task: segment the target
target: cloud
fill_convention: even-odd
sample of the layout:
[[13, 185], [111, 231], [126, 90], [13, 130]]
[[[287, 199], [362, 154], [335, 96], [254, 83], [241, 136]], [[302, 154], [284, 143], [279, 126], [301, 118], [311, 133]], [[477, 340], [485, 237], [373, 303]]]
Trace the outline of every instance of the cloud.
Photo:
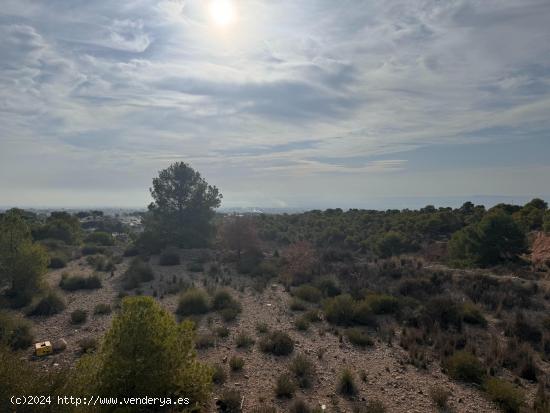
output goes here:
[[[368, 177], [376, 175], [390, 183], [397, 175], [415, 172], [406, 155], [426, 147], [517, 140], [550, 132], [550, 30], [550, 6], [546, 0], [502, 0], [441, 2], [436, 0], [352, 1], [239, 1], [239, 23], [225, 32], [210, 27], [201, 0], [142, 0], [131, 2], [57, 0], [45, 3], [23, 0], [6, 0], [0, 13], [0, 173], [13, 175], [21, 186], [37, 187], [24, 172], [19, 158], [40, 159], [46, 152], [57, 172], [43, 171], [39, 162], [33, 167], [45, 184], [73, 187], [60, 177], [65, 169], [72, 181], [99, 187], [104, 179], [91, 182], [87, 176], [111, 173], [124, 177], [122, 166], [139, 170], [139, 180], [132, 175], [110, 181], [133, 187], [175, 158], [190, 161], [213, 179], [224, 181], [235, 194], [246, 197], [236, 181], [275, 173], [324, 181], [329, 174], [347, 183], [351, 176]], [[272, 198], [288, 203], [283, 192]], [[248, 188], [251, 199], [261, 197]], [[342, 192], [353, 191], [341, 183]], [[102, 173], [91, 167], [100, 164]], [[80, 165], [80, 173], [71, 165]]]

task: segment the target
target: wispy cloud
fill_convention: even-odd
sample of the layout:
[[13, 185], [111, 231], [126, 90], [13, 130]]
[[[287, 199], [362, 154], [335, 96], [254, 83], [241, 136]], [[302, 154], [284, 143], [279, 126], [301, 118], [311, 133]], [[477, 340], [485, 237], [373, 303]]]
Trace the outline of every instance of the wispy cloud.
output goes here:
[[[491, 142], [496, 144], [550, 133], [550, 4], [545, 0], [504, 0], [439, 2], [435, 0], [355, 1], [237, 1], [238, 23], [225, 32], [212, 27], [205, 12], [204, 0], [143, 0], [132, 2], [58, 0], [40, 3], [28, 0], [5, 0], [0, 17], [0, 173], [12, 182], [0, 203], [16, 203], [13, 187], [33, 189], [49, 186], [69, 190], [79, 185], [99, 190], [106, 180], [122, 189], [147, 185], [148, 178], [174, 158], [191, 161], [212, 180], [225, 183], [225, 192], [245, 200], [258, 198], [241, 180], [257, 183], [251, 176], [306, 176], [309, 183], [326, 181], [328, 174], [339, 178], [342, 200], [357, 188], [350, 180], [368, 177], [390, 184], [397, 174], [414, 175], [413, 164], [407, 161], [407, 153], [429, 146]], [[278, 191], [279, 202], [293, 197], [275, 184], [264, 191]], [[141, 196], [132, 191], [132, 202], [145, 204], [146, 189]], [[421, 192], [426, 181], [420, 178], [412, 184]], [[510, 186], [508, 192], [514, 193], [523, 189]], [[383, 184], [370, 189], [374, 195]], [[20, 159], [43, 161], [29, 164]], [[442, 192], [435, 184], [432, 191]]]

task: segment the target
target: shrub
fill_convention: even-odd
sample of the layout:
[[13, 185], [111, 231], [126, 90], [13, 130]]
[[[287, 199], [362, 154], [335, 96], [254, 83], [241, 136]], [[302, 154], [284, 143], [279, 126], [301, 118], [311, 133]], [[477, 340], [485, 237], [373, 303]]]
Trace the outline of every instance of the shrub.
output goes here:
[[472, 354], [465, 351], [457, 351], [446, 361], [446, 367], [449, 374], [454, 379], [466, 382], [481, 384], [485, 375], [485, 371], [479, 359]]
[[203, 349], [210, 348], [214, 346], [216, 340], [214, 335], [206, 333], [207, 334], [201, 334], [197, 335], [195, 342], [195, 345], [197, 349]]
[[85, 322], [87, 318], [87, 314], [85, 310], [79, 309], [77, 309], [71, 313], [71, 322], [74, 324], [81, 324]]
[[188, 320], [178, 323], [173, 316], [152, 298], [142, 297], [126, 297], [122, 302], [122, 308], [114, 318], [97, 352], [82, 359], [78, 366], [84, 372], [82, 388], [95, 394], [108, 394], [114, 397], [123, 397], [130, 389], [138, 395], [162, 396], [169, 388], [177, 394], [185, 394], [192, 402], [189, 410], [196, 410], [210, 398], [211, 369], [197, 361], [193, 343], [193, 323]]
[[337, 389], [340, 394], [347, 396], [354, 396], [357, 392], [357, 388], [352, 372], [348, 369], [344, 369], [340, 375], [338, 383], [338, 387]]
[[203, 314], [207, 313], [210, 309], [209, 298], [207, 294], [204, 290], [196, 289], [190, 289], [183, 293], [180, 298], [177, 310], [177, 314], [184, 316]]
[[52, 269], [56, 269], [63, 268], [66, 266], [66, 260], [63, 258], [58, 256], [54, 256], [50, 258], [50, 261], [48, 267]]
[[229, 308], [236, 308], [241, 309], [240, 303], [233, 297], [229, 291], [225, 290], [218, 290], [214, 295], [212, 301], [212, 308], [217, 311]]
[[239, 371], [243, 369], [245, 363], [243, 358], [237, 356], [233, 356], [229, 361], [229, 365], [232, 371]]
[[229, 322], [235, 320], [238, 315], [240, 312], [240, 308], [226, 308], [218, 312], [220, 315], [225, 322]]
[[260, 334], [264, 334], [268, 332], [269, 331], [269, 327], [267, 323], [263, 322], [258, 322], [256, 325], [256, 331]]
[[212, 366], [212, 372], [213, 370], [212, 376], [212, 382], [219, 385], [222, 384], [226, 381], [227, 377], [227, 374], [223, 366], [219, 364], [216, 364]]
[[281, 331], [274, 331], [267, 336], [263, 337], [260, 343], [260, 348], [263, 352], [270, 353], [278, 356], [282, 356], [287, 355], [292, 353], [294, 349], [294, 344], [292, 338], [287, 334]]
[[59, 313], [65, 309], [65, 304], [63, 300], [59, 295], [54, 292], [50, 292], [42, 298], [30, 312], [29, 315], [34, 316], [50, 316]]
[[215, 329], [215, 331], [216, 335], [221, 338], [225, 338], [229, 336], [230, 332], [230, 331], [227, 327], [223, 326], [220, 326]]
[[348, 328], [345, 333], [349, 341], [353, 344], [360, 347], [373, 346], [374, 342], [370, 336], [364, 331], [358, 328]]
[[356, 303], [353, 314], [353, 320], [356, 324], [368, 326], [376, 326], [377, 322], [369, 302], [365, 300]]
[[93, 337], [88, 337], [81, 339], [79, 342], [79, 346], [82, 352], [83, 353], [87, 353], [94, 352], [97, 348], [98, 347], [97, 340]]
[[111, 234], [105, 232], [99, 231], [94, 231], [87, 236], [86, 241], [87, 243], [99, 245], [104, 246], [110, 246], [114, 245], [114, 240]]
[[374, 314], [392, 314], [397, 312], [399, 308], [399, 303], [398, 298], [383, 294], [373, 294], [367, 296], [365, 300], [369, 305]]
[[111, 312], [111, 307], [109, 304], [101, 303], [102, 304], [97, 304], [94, 309], [94, 314], [97, 315], [101, 315], [110, 314]]
[[78, 276], [68, 276], [67, 274], [63, 274], [62, 278], [59, 284], [61, 288], [67, 291], [74, 291], [84, 289], [97, 289], [102, 287], [102, 283], [100, 278], [96, 275], [86, 277]]
[[292, 398], [296, 389], [296, 385], [292, 379], [288, 374], [284, 374], [279, 376], [276, 382], [275, 393], [277, 397], [282, 398]]
[[481, 312], [477, 307], [472, 304], [465, 304], [463, 307], [463, 321], [469, 324], [478, 325], [483, 327], [487, 327], [487, 322], [485, 318]]
[[242, 398], [241, 394], [238, 390], [230, 389], [226, 389], [219, 398], [216, 402], [218, 409], [219, 413], [239, 413], [242, 411], [241, 406]]
[[289, 307], [291, 311], [305, 311], [307, 308], [307, 304], [303, 301], [300, 299], [296, 298], [292, 298], [290, 302], [290, 306]]
[[316, 287], [321, 291], [324, 296], [329, 297], [334, 297], [341, 294], [341, 290], [337, 283], [333, 278], [327, 277], [322, 277], [315, 282]]
[[496, 378], [490, 378], [485, 384], [486, 390], [491, 400], [498, 404], [506, 413], [514, 413], [519, 412], [521, 407], [524, 402], [524, 395], [522, 391], [510, 383], [506, 381]]
[[441, 410], [447, 409], [448, 398], [450, 397], [450, 391], [443, 387], [439, 386], [433, 386], [430, 391], [430, 396], [436, 406]]
[[137, 288], [142, 282], [146, 282], [150, 281], [154, 279], [154, 274], [150, 266], [145, 262], [138, 258], [134, 258], [131, 262], [128, 268], [123, 275], [122, 278], [123, 287], [127, 290]]
[[387, 410], [383, 402], [377, 399], [373, 399], [366, 403], [361, 402], [354, 404], [353, 409], [352, 408], [353, 413], [385, 413]]
[[303, 316], [296, 319], [295, 324], [296, 329], [300, 330], [301, 331], [305, 331], [309, 329], [310, 323], [309, 319], [307, 317]]
[[312, 413], [314, 412], [308, 404], [302, 399], [295, 399], [297, 400], [293, 401], [289, 407], [289, 412], [292, 413]]
[[251, 347], [254, 343], [254, 339], [246, 333], [245, 332], [241, 332], [237, 335], [235, 343], [238, 348], [247, 348]]
[[324, 306], [324, 310], [326, 318], [329, 322], [340, 325], [348, 325], [352, 324], [355, 314], [355, 303], [353, 299], [350, 295], [344, 294], [345, 295], [340, 295], [326, 301]]
[[170, 266], [179, 265], [180, 263], [180, 257], [178, 252], [177, 249], [173, 248], [167, 248], [160, 254], [159, 261], [159, 265], [164, 266]]
[[293, 293], [295, 296], [302, 300], [314, 303], [318, 303], [322, 298], [322, 294], [320, 290], [316, 287], [310, 284], [303, 284], [295, 289]]
[[271, 406], [267, 406], [262, 404], [262, 405], [252, 408], [251, 413], [277, 413], [277, 409], [276, 408]]
[[99, 246], [93, 245], [85, 245], [81, 250], [82, 255], [86, 256], [89, 255], [101, 254], [105, 252], [105, 248]]
[[33, 343], [34, 337], [31, 331], [31, 324], [25, 320], [15, 318], [3, 313], [0, 313], [0, 345], [7, 345], [13, 350], [18, 350], [28, 348]]
[[313, 363], [310, 359], [303, 355], [297, 355], [292, 361], [290, 365], [290, 371], [294, 376], [300, 388], [309, 388], [313, 384], [313, 380], [315, 375], [315, 367]]

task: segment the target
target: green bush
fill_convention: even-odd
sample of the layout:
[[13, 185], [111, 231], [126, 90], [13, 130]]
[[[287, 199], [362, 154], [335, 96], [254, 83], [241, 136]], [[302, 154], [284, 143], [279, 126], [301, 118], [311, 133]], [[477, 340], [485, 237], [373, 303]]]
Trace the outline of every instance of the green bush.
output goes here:
[[200, 406], [207, 402], [210, 396], [212, 372], [209, 367], [198, 362], [194, 348], [194, 338], [193, 323], [188, 320], [178, 323], [173, 316], [151, 297], [126, 297], [122, 302], [122, 308], [114, 318], [97, 352], [80, 360], [78, 369], [82, 376], [78, 387], [74, 390], [76, 394], [105, 394], [111, 397], [145, 396], [156, 397], [165, 397], [168, 391], [183, 395], [191, 400], [191, 405], [187, 406], [190, 411], [198, 411]]
[[223, 326], [220, 326], [215, 329], [215, 331], [216, 335], [221, 338], [225, 338], [229, 336], [230, 332], [230, 331], [227, 327]]
[[290, 404], [289, 409], [289, 413], [314, 413], [321, 412], [321, 410], [319, 409], [312, 409], [308, 403], [305, 400], [301, 399], [296, 399]]
[[241, 406], [242, 398], [241, 394], [238, 390], [232, 389], [225, 389], [221, 396], [219, 398], [216, 403], [219, 413], [239, 413], [242, 411]]
[[448, 402], [451, 392], [445, 388], [440, 386], [435, 386], [430, 389], [430, 396], [436, 406], [441, 410], [447, 409]]
[[314, 364], [310, 359], [305, 356], [300, 354], [295, 357], [292, 361], [290, 365], [290, 370], [299, 386], [299, 387], [304, 388], [309, 388], [312, 386], [315, 374], [315, 368]]
[[282, 398], [292, 398], [296, 389], [296, 386], [291, 376], [287, 374], [282, 374], [284, 375], [279, 376], [276, 382], [275, 393], [277, 397]]
[[492, 401], [499, 405], [504, 412], [509, 413], [515, 413], [520, 411], [521, 407], [524, 403], [525, 397], [521, 390], [508, 382], [497, 378], [489, 378], [485, 384], [485, 388]]
[[302, 316], [298, 318], [297, 318], [294, 323], [297, 330], [303, 331], [307, 331], [309, 329], [310, 323], [309, 319], [307, 317], [303, 316]]
[[243, 369], [244, 365], [244, 359], [238, 356], [233, 356], [229, 361], [229, 365], [232, 371], [239, 371]]
[[210, 308], [209, 298], [207, 294], [204, 290], [196, 289], [193, 288], [186, 291], [180, 297], [177, 310], [177, 314], [184, 316], [204, 314], [208, 312]]
[[481, 384], [485, 375], [485, 369], [477, 357], [470, 353], [465, 351], [459, 351], [454, 353], [451, 357], [449, 357], [445, 364], [449, 375], [453, 378], [457, 380], [479, 384]]
[[337, 389], [339, 393], [345, 396], [354, 396], [358, 392], [352, 372], [348, 369], [344, 369], [341, 373], [339, 378], [338, 385]]
[[463, 321], [469, 324], [482, 326], [483, 327], [487, 327], [487, 322], [485, 318], [479, 309], [475, 305], [467, 303], [463, 307]]
[[85, 245], [81, 250], [82, 255], [86, 256], [89, 255], [102, 254], [106, 251], [104, 247], [99, 246], [95, 245]]
[[357, 346], [362, 347], [373, 346], [374, 342], [372, 338], [366, 332], [359, 328], [350, 328], [345, 331], [346, 336], [351, 343]]
[[377, 324], [376, 318], [370, 304], [367, 300], [363, 300], [356, 303], [354, 308], [353, 315], [353, 322], [360, 325], [369, 326], [376, 326]]
[[223, 366], [219, 364], [216, 364], [212, 366], [213, 373], [212, 375], [212, 379], [213, 383], [220, 385], [224, 383], [225, 382], [227, 378], [227, 374]]
[[102, 283], [100, 278], [96, 275], [86, 277], [80, 276], [68, 276], [67, 274], [63, 274], [59, 286], [63, 289], [67, 291], [74, 291], [84, 289], [97, 289], [102, 287]]
[[264, 334], [268, 332], [269, 331], [269, 327], [267, 323], [263, 322], [258, 322], [256, 325], [256, 331], [260, 334]]
[[228, 322], [234, 320], [237, 316], [242, 310], [241, 304], [226, 290], [218, 290], [214, 295], [212, 301], [212, 308], [220, 313], [221, 317]]
[[29, 313], [29, 315], [34, 316], [50, 316], [59, 313], [65, 309], [65, 304], [63, 300], [59, 295], [54, 292], [50, 292], [40, 300]]
[[251, 336], [244, 332], [240, 332], [235, 339], [236, 347], [241, 348], [247, 348], [251, 347], [254, 343], [254, 339]]
[[302, 300], [313, 303], [317, 303], [322, 299], [322, 294], [320, 290], [316, 287], [310, 284], [303, 284], [295, 289], [292, 294]]
[[374, 314], [392, 314], [396, 313], [399, 309], [399, 303], [398, 298], [383, 294], [371, 294], [373, 295], [368, 295], [365, 299]]
[[78, 344], [82, 353], [88, 353], [93, 352], [98, 349], [98, 344], [96, 338], [92, 337], [86, 337], [82, 339], [81, 339]]
[[322, 277], [315, 282], [315, 286], [321, 291], [324, 296], [329, 297], [334, 297], [341, 294], [341, 290], [334, 278], [328, 277]]
[[122, 278], [123, 287], [128, 290], [136, 288], [143, 282], [147, 282], [154, 279], [154, 274], [151, 268], [147, 263], [142, 260], [138, 258], [134, 258], [131, 262], [128, 268], [123, 275]]
[[101, 303], [102, 304], [97, 304], [94, 309], [94, 314], [97, 315], [101, 315], [110, 314], [111, 312], [111, 307], [109, 304]]
[[114, 239], [111, 234], [101, 231], [94, 231], [87, 236], [85, 241], [88, 243], [93, 244], [104, 246], [110, 246], [114, 245]]
[[284, 332], [280, 331], [274, 331], [269, 334], [261, 339], [259, 344], [262, 351], [267, 353], [271, 353], [278, 356], [282, 356], [287, 355], [292, 353], [294, 349], [294, 343], [292, 339], [289, 335]]
[[81, 309], [77, 309], [71, 313], [71, 323], [76, 324], [81, 324], [85, 322], [87, 318], [87, 313], [86, 311]]
[[168, 248], [163, 251], [162, 252], [159, 257], [159, 265], [164, 266], [170, 266], [179, 265], [180, 263], [180, 256], [176, 248]]
[[13, 350], [18, 350], [27, 348], [32, 345], [34, 338], [31, 329], [31, 325], [28, 321], [12, 317], [7, 314], [0, 312], [0, 345], [7, 345]]
[[219, 313], [222, 318], [225, 322], [229, 322], [235, 320], [238, 315], [241, 312], [240, 307], [238, 308], [232, 307], [234, 308], [226, 308], [222, 310], [219, 311]]
[[327, 300], [324, 305], [324, 310], [326, 318], [329, 322], [340, 325], [352, 325], [355, 317], [355, 303], [352, 297], [347, 294], [343, 294]]

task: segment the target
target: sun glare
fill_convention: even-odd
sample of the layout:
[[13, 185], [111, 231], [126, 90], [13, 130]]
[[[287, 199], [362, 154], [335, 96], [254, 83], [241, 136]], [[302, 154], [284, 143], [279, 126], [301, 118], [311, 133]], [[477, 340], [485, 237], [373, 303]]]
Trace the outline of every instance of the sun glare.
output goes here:
[[230, 26], [236, 19], [236, 10], [233, 1], [229, 0], [211, 0], [209, 4], [209, 8], [210, 16], [215, 25], [222, 27]]

